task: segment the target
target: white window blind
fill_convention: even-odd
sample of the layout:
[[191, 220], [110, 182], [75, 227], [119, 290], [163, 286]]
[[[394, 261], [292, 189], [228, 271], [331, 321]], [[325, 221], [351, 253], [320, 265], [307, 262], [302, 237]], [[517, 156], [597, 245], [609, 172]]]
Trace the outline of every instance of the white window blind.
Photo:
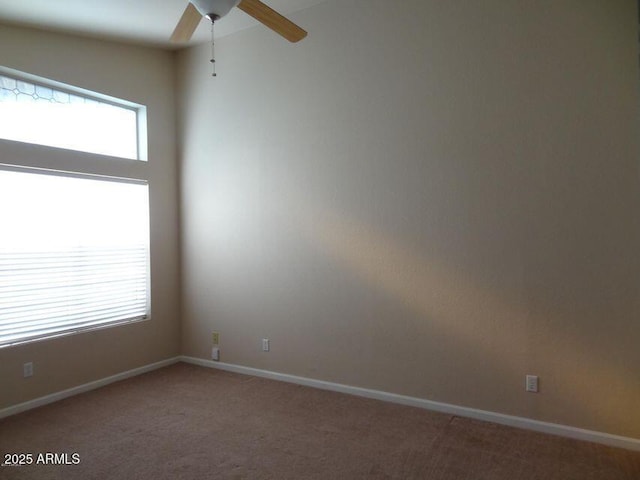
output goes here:
[[109, 181], [83, 177], [4, 170], [0, 170], [0, 347], [12, 344], [146, 318], [149, 314], [149, 251], [148, 186], [141, 182]]

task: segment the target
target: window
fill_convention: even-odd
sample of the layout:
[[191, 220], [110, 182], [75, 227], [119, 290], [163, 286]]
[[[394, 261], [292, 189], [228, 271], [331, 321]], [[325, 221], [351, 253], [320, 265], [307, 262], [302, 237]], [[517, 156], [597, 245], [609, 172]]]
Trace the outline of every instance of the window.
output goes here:
[[0, 138], [130, 159], [144, 159], [138, 138], [140, 106], [120, 104], [105, 100], [109, 97], [90, 96], [53, 87], [0, 72]]
[[[3, 155], [0, 167], [0, 347], [145, 319], [150, 316], [149, 269], [149, 193], [145, 170], [131, 170], [132, 161], [117, 163], [113, 175], [105, 176], [100, 162], [114, 163], [108, 158], [85, 153], [86, 159], [71, 165], [90, 165], [70, 171], [62, 153], [45, 150], [24, 156]], [[6, 102], [0, 98], [0, 128], [9, 124], [4, 115], [9, 111], [27, 119], [37, 111], [31, 108], [41, 97], [25, 100], [10, 98], [11, 109], [1, 108]], [[110, 132], [104, 138], [87, 143], [86, 151], [97, 150], [98, 143], [110, 143], [111, 152], [132, 153], [131, 137]], [[104, 104], [91, 112], [93, 125], [113, 121], [112, 108], [133, 112], [134, 117], [141, 115], [140, 110]], [[20, 142], [30, 138], [24, 131], [35, 125], [37, 129], [56, 124], [56, 114], [51, 112], [47, 121], [31, 123], [16, 121], [11, 131], [22, 135]], [[46, 80], [35, 83], [22, 82], [18, 89], [31, 85], [44, 96], [57, 90], [46, 87]], [[89, 99], [71, 87], [65, 87], [67, 98]], [[0, 71], [0, 86], [12, 85]], [[31, 155], [48, 157], [34, 159], [30, 166]], [[0, 129], [0, 137], [6, 138], [6, 130]], [[77, 105], [87, 105], [79, 100], [72, 100]], [[123, 121], [130, 124], [129, 112]], [[31, 143], [43, 144], [40, 137]], [[90, 111], [82, 107], [81, 116]], [[75, 135], [63, 132], [70, 140]], [[84, 129], [76, 134], [84, 136]]]

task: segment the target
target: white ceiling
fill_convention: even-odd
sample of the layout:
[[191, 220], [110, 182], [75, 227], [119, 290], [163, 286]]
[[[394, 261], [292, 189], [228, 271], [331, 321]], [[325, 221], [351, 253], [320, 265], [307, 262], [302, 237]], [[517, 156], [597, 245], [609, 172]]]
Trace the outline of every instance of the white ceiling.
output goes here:
[[[168, 40], [183, 12], [188, 0], [11, 0], [0, 0], [0, 23], [28, 26], [44, 29], [61, 31], [96, 37], [170, 48], [178, 48], [185, 45], [172, 45]], [[259, 24], [255, 20], [236, 8], [216, 24], [216, 38]], [[326, 0], [262, 0], [268, 5], [284, 15], [321, 3]], [[203, 20], [196, 31], [190, 44], [205, 42], [210, 39], [210, 23]]]

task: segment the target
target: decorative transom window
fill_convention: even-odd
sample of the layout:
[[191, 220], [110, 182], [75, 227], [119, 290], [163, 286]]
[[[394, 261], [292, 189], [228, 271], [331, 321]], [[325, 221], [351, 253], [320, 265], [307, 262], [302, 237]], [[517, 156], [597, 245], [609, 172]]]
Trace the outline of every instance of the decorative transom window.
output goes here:
[[83, 94], [0, 73], [0, 138], [17, 141], [131, 159], [146, 160], [139, 136], [144, 109], [142, 106], [122, 101], [118, 102], [105, 96]]
[[[133, 107], [128, 101], [119, 106], [114, 98], [106, 102], [96, 100], [100, 94], [85, 95], [78, 89], [57, 84], [48, 87], [46, 80], [28, 81], [0, 70], [0, 137], [17, 143], [0, 143], [0, 347], [146, 319], [150, 317], [149, 216], [149, 190], [146, 169], [130, 169], [134, 162], [112, 162], [111, 155], [137, 159], [141, 140], [138, 135], [143, 107]], [[84, 151], [68, 163], [64, 150], [52, 149], [27, 150], [17, 141]], [[104, 164], [110, 164], [114, 175], [104, 175]], [[92, 132], [96, 128], [109, 130], [105, 135]], [[129, 135], [133, 125], [136, 134]]]

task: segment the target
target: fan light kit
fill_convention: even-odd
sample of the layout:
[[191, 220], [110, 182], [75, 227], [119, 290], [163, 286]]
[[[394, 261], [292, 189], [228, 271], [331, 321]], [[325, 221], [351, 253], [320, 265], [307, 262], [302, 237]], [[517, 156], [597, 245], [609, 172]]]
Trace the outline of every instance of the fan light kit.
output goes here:
[[240, 3], [240, 0], [193, 0], [190, 2], [194, 5], [201, 15], [208, 16], [212, 14], [220, 18], [224, 16]]
[[[237, 7], [283, 37], [291, 42], [297, 42], [306, 37], [307, 32], [259, 0], [190, 0], [171, 37], [171, 42], [189, 42], [203, 15], [211, 21], [212, 41], [212, 57], [211, 61], [215, 67], [214, 51], [213, 26], [215, 22], [229, 13], [233, 8]], [[215, 68], [213, 75], [215, 77]]]

